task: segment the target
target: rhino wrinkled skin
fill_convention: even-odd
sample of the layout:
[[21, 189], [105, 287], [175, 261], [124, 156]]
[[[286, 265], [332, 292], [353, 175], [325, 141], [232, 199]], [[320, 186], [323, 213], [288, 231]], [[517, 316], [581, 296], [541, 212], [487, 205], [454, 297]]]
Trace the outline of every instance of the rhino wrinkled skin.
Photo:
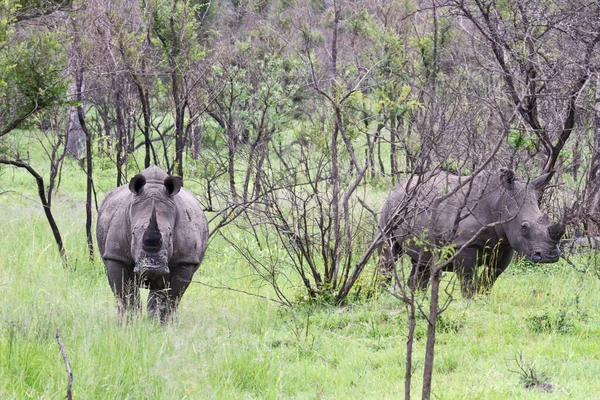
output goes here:
[[118, 301], [120, 314], [124, 314], [128, 309], [140, 309], [139, 286], [149, 287], [147, 312], [165, 322], [176, 310], [179, 302], [203, 258], [207, 246], [208, 228], [206, 219], [194, 195], [182, 187], [181, 178], [168, 175], [158, 167], [152, 166], [133, 177], [128, 185], [122, 185], [109, 193], [100, 207], [96, 232], [100, 253], [105, 265], [110, 286]]
[[[463, 297], [469, 297], [478, 292], [489, 290], [502, 272], [506, 269], [516, 252], [537, 263], [555, 263], [561, 254], [558, 244], [566, 228], [560, 223], [550, 223], [548, 216], [541, 213], [538, 206], [538, 194], [549, 182], [554, 173], [547, 173], [529, 182], [515, 175], [512, 170], [502, 168], [495, 172], [484, 171], [454, 193], [452, 192], [469, 178], [445, 172], [433, 172], [414, 177], [400, 184], [382, 206], [379, 222], [379, 228], [385, 239], [380, 256], [380, 271], [389, 278], [397, 261], [403, 253], [411, 257], [412, 267], [408, 284], [413, 288], [425, 289], [429, 280], [432, 253], [428, 251], [426, 242], [432, 238], [435, 246], [454, 246], [455, 251], [468, 244], [447, 269], [452, 269], [459, 277]], [[438, 207], [434, 206], [436, 199], [442, 199]]]

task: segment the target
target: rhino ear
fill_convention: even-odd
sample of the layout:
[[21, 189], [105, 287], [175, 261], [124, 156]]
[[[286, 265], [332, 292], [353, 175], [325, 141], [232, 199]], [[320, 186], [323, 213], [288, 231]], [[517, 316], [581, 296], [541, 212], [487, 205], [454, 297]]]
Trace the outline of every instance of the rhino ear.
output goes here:
[[180, 190], [182, 186], [182, 181], [181, 177], [175, 176], [167, 176], [169, 177], [165, 178], [164, 185], [169, 195], [172, 196], [176, 195]]
[[530, 184], [536, 191], [540, 191], [544, 189], [545, 186], [549, 183], [555, 172], [556, 171], [551, 171], [551, 172], [543, 174], [537, 178], [531, 181]]
[[509, 189], [513, 187], [516, 175], [514, 171], [510, 169], [506, 168], [500, 168], [500, 180], [503, 185]]
[[141, 192], [143, 188], [146, 183], [146, 180], [144, 176], [140, 174], [136, 174], [131, 180], [129, 184], [129, 190], [133, 193], [137, 195], [139, 195]]

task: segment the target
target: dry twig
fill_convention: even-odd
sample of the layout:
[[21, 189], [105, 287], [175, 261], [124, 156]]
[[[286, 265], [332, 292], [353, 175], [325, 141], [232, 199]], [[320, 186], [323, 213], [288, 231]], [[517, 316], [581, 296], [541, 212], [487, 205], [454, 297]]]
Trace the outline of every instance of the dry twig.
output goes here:
[[68, 381], [67, 388], [66, 399], [72, 400], [72, 390], [73, 376], [71, 368], [62, 339], [60, 333], [60, 331], [57, 327], [56, 334], [56, 338], [65, 364], [68, 376]]

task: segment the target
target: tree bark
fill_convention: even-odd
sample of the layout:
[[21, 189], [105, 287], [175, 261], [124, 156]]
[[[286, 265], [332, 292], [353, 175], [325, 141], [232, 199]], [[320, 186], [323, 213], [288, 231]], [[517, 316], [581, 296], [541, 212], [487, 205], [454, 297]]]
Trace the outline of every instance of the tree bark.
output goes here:
[[93, 179], [92, 139], [91, 133], [87, 127], [85, 121], [85, 115], [82, 105], [77, 106], [79, 122], [86, 136], [86, 183], [86, 237], [88, 246], [89, 258], [90, 262], [94, 260], [94, 248], [92, 230], [93, 219], [92, 210]]
[[414, 291], [410, 289], [410, 298], [408, 298], [407, 306], [408, 310], [408, 328], [406, 346], [406, 355], [405, 378], [405, 400], [410, 400], [411, 396], [412, 368], [412, 361], [414, 338], [416, 323], [416, 308]]
[[599, 233], [598, 224], [600, 220], [598, 217], [598, 207], [600, 203], [600, 74], [596, 74], [596, 85], [594, 107], [595, 112], [594, 121], [594, 141], [592, 158], [590, 170], [586, 186], [585, 213], [584, 223], [587, 234], [595, 236]]
[[427, 400], [431, 398], [432, 373], [433, 375], [435, 349], [436, 333], [436, 324], [438, 316], [440, 277], [440, 270], [434, 266], [431, 267], [431, 293], [430, 308], [428, 318], [428, 327], [424, 368], [423, 382], [422, 399]]
[[[123, 97], [122, 90], [118, 88], [115, 93], [115, 102], [116, 124], [117, 139], [116, 148], [116, 157], [117, 179], [116, 186], [118, 187], [124, 184], [124, 175], [122, 169], [124, 163], [126, 151], [126, 131], [125, 122], [123, 114]], [[117, 82], [114, 82], [115, 85], [120, 86]]]
[[380, 170], [380, 172], [384, 177], [386, 173], [385, 168], [382, 157], [381, 145], [382, 143], [382, 131], [384, 127], [384, 125], [380, 123], [379, 122], [376, 132], [376, 137], [375, 139], [377, 143], [377, 159]]
[[[78, 21], [73, 17], [70, 18], [72, 33], [72, 41], [67, 52], [68, 58], [68, 67], [69, 75], [73, 77], [72, 81], [69, 85], [67, 94], [69, 99], [82, 103], [83, 99], [81, 93], [83, 89], [83, 73], [81, 47], [81, 41], [79, 31]], [[85, 134], [82, 130], [80, 125], [77, 106], [73, 106], [68, 109], [67, 122], [67, 140], [66, 147], [68, 152], [79, 161], [84, 157], [85, 145]]]
[[[176, 173], [183, 178], [183, 155], [185, 143], [185, 135], [184, 122], [186, 106], [187, 106], [183, 93], [183, 87], [184, 81], [180, 74], [177, 62], [177, 58], [181, 49], [179, 48], [180, 44], [177, 38], [180, 36], [176, 30], [174, 17], [171, 15], [170, 22], [171, 36], [173, 41], [170, 53], [170, 60], [172, 92], [175, 109], [175, 163]], [[177, 2], [173, 2], [173, 13], [175, 13], [175, 9]]]
[[390, 163], [392, 180], [392, 184], [395, 185], [397, 182], [398, 177], [397, 162], [397, 154], [396, 135], [397, 137], [396, 130], [396, 118], [393, 114], [390, 119]]
[[146, 169], [150, 166], [151, 158], [150, 154], [151, 150], [150, 130], [151, 118], [151, 112], [149, 94], [141, 80], [138, 75], [131, 73], [132, 79], [138, 91], [138, 95], [142, 104], [143, 118], [144, 123], [142, 132], [144, 137], [145, 153], [144, 164]]

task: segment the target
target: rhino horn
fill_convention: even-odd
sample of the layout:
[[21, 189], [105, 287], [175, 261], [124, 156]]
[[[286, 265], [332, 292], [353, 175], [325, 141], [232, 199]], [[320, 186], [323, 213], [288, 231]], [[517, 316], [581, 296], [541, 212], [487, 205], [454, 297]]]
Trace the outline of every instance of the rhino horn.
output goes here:
[[549, 183], [551, 179], [555, 173], [555, 171], [550, 171], [550, 172], [543, 174], [537, 178], [533, 179], [530, 183], [533, 187], [535, 190], [540, 191], [544, 189]]
[[565, 233], [565, 228], [564, 224], [560, 223], [554, 223], [548, 227], [548, 233], [549, 235], [552, 240], [558, 242]]
[[162, 246], [162, 236], [159, 229], [156, 214], [156, 210], [153, 206], [152, 214], [150, 219], [149, 224], [144, 233], [142, 242], [144, 250], [149, 251], [158, 251]]

